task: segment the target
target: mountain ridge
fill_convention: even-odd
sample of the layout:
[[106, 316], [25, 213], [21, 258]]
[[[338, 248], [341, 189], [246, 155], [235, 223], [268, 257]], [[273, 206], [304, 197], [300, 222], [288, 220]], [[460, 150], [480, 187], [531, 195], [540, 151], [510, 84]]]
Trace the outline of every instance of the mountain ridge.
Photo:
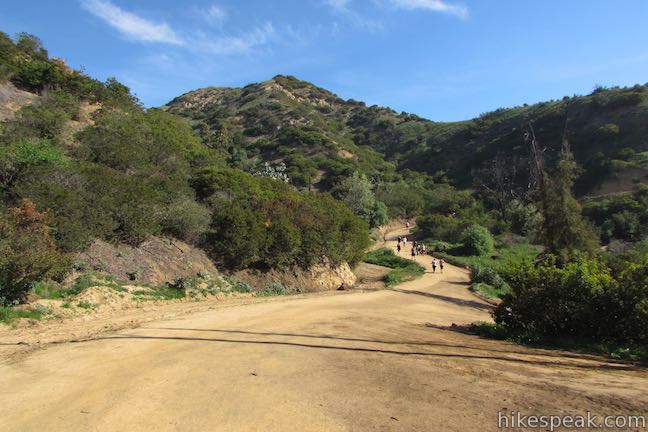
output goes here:
[[[491, 111], [476, 118], [453, 122], [438, 122], [377, 105], [370, 106], [352, 99], [345, 100], [328, 90], [290, 76], [279, 75], [269, 80], [243, 87], [207, 87], [188, 92], [170, 101], [163, 109], [191, 120], [198, 132], [209, 142], [210, 133], [226, 131], [237, 136], [233, 143], [219, 143], [235, 153], [241, 150], [256, 163], [271, 161], [285, 161], [295, 175], [301, 170], [323, 172], [324, 190], [332, 187], [339, 179], [335, 164], [319, 160], [307, 165], [299, 156], [314, 157], [324, 153], [341, 163], [345, 171], [355, 170], [383, 181], [389, 181], [399, 177], [397, 171], [406, 169], [422, 172], [438, 179], [447, 179], [462, 187], [472, 187], [474, 171], [482, 170], [498, 157], [509, 158], [509, 165], [519, 164], [518, 171], [522, 171], [528, 160], [528, 150], [524, 144], [523, 134], [530, 124], [534, 125], [539, 140], [546, 148], [549, 161], [555, 161], [565, 133], [572, 143], [577, 159], [585, 171], [577, 187], [581, 195], [593, 191], [607, 178], [624, 169], [621, 165], [628, 164], [648, 173], [648, 166], [637, 166], [634, 159], [648, 149], [648, 89], [645, 85], [623, 88], [597, 88], [591, 94]], [[353, 154], [358, 163], [352, 164], [337, 160], [333, 152], [313, 152], [318, 143], [301, 137], [299, 133], [285, 134], [286, 127], [313, 133], [321, 139], [319, 145], [329, 145]], [[297, 186], [306, 187], [305, 179], [297, 178]], [[528, 178], [518, 178], [520, 184], [528, 182]], [[374, 170], [366, 166], [378, 163]]]

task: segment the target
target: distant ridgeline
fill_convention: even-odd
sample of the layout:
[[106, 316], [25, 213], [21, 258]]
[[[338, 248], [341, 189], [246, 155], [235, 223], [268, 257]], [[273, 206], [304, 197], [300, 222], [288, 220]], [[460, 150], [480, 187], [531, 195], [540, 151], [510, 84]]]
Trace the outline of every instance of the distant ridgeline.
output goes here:
[[579, 194], [594, 192], [607, 178], [613, 179], [622, 171], [630, 169], [639, 180], [648, 172], [648, 87], [640, 85], [629, 88], [596, 88], [591, 94], [490, 112], [471, 120], [456, 122], [433, 122], [416, 116], [351, 100], [345, 101], [328, 91], [290, 76], [277, 76], [269, 81], [240, 88], [211, 87], [190, 92], [173, 100], [161, 109], [189, 119], [208, 145], [226, 154], [230, 164], [245, 169], [261, 161], [284, 161], [295, 185], [302, 187], [315, 186], [325, 190], [331, 189], [339, 179], [357, 171], [382, 182], [392, 182], [405, 176], [403, 169], [432, 175], [436, 180], [447, 180], [459, 187], [473, 186], [475, 172], [487, 168], [496, 160], [516, 170], [513, 174], [521, 185], [528, 183], [529, 148], [524, 144], [524, 131], [532, 123], [540, 145], [546, 148], [545, 156], [550, 163], [558, 158], [563, 136], [567, 137], [578, 162], [585, 170], [577, 184]]

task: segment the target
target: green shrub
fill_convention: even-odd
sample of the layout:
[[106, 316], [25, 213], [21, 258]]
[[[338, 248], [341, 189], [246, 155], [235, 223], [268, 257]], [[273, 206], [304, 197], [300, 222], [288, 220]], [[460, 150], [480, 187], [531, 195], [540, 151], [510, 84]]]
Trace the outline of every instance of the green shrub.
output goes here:
[[59, 166], [67, 165], [67, 161], [62, 150], [52, 144], [51, 140], [43, 139], [23, 139], [4, 146], [0, 146], [0, 186], [9, 187], [19, 179], [24, 172], [35, 167], [44, 165]]
[[477, 256], [486, 255], [492, 253], [494, 249], [494, 240], [487, 228], [477, 225], [471, 225], [462, 232], [461, 237], [461, 241], [463, 244], [464, 253], [468, 255], [479, 255]]
[[238, 269], [249, 267], [266, 268], [288, 267], [294, 265], [306, 268], [315, 264], [326, 262], [337, 265], [345, 261], [352, 265], [360, 260], [369, 241], [368, 227], [345, 206], [326, 194], [296, 193], [285, 183], [265, 178], [258, 178], [228, 169], [211, 169], [201, 172], [195, 184], [199, 193], [211, 204], [213, 215], [211, 230], [206, 237], [206, 244], [211, 254], [229, 268]]
[[170, 289], [178, 291], [183, 293], [194, 286], [194, 282], [193, 278], [188, 277], [184, 277], [176, 277], [173, 283], [171, 283], [168, 285]]
[[174, 201], [169, 206], [164, 209], [161, 221], [162, 228], [165, 233], [175, 237], [189, 242], [196, 243], [200, 241], [209, 228], [211, 220], [211, 213], [209, 209], [189, 198]]
[[459, 241], [461, 232], [466, 226], [464, 221], [454, 217], [437, 214], [425, 216], [417, 218], [417, 226], [416, 230], [419, 237], [445, 241], [453, 243]]
[[7, 324], [11, 324], [14, 320], [22, 318], [33, 319], [38, 320], [42, 318], [43, 312], [39, 310], [31, 308], [29, 309], [21, 309], [13, 307], [0, 306], [0, 322]]
[[294, 287], [286, 286], [278, 282], [272, 282], [263, 287], [264, 288], [256, 292], [256, 296], [266, 296], [289, 295], [298, 294], [302, 292], [302, 290], [298, 288]]
[[456, 247], [457, 245], [443, 241], [439, 240], [434, 240], [430, 241], [426, 241], [426, 245], [428, 246], [430, 252], [448, 252]]
[[496, 323], [507, 326], [514, 332], [524, 332], [542, 337], [566, 337], [603, 342], [648, 344], [648, 259], [639, 264], [626, 264], [616, 279], [612, 277], [611, 270], [599, 261], [583, 259], [560, 267], [547, 261], [537, 266], [523, 265], [512, 269], [505, 276], [511, 288], [511, 294], [506, 296], [495, 312]]
[[252, 287], [247, 283], [236, 278], [226, 276], [225, 278], [226, 282], [230, 284], [231, 288], [232, 291], [242, 293], [249, 293], [253, 291]]
[[475, 263], [471, 267], [471, 282], [476, 283], [483, 282], [495, 287], [499, 288], [505, 285], [505, 283], [501, 276], [498, 273], [492, 266]]
[[36, 282], [46, 279], [62, 280], [72, 263], [69, 257], [59, 252], [55, 247], [49, 235], [48, 219], [46, 214], [37, 212], [31, 201], [23, 200], [19, 207], [5, 211], [0, 217], [0, 304], [5, 305], [24, 301], [28, 292]]
[[77, 303], [77, 307], [89, 310], [97, 308], [98, 305], [95, 304], [91, 302], [84, 300], [81, 301]]
[[424, 274], [425, 269], [415, 261], [397, 256], [392, 249], [382, 248], [370, 252], [365, 255], [364, 261], [368, 263], [391, 268], [394, 269], [385, 276], [385, 281], [388, 286], [394, 286], [404, 282], [412, 280]]

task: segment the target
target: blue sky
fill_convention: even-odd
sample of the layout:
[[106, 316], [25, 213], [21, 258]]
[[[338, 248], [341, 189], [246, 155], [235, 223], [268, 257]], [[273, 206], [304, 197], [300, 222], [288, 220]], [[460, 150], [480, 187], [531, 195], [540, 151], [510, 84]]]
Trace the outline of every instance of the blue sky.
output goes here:
[[5, 0], [0, 15], [0, 29], [13, 36], [22, 30], [39, 36], [53, 55], [101, 80], [113, 76], [128, 85], [147, 106], [158, 106], [191, 89], [208, 86], [239, 86], [268, 79], [277, 74], [294, 75], [328, 89], [341, 96], [417, 114], [438, 121], [466, 119], [494, 109], [590, 92], [595, 85], [629, 85], [648, 82], [648, 1], [642, 0], [479, 0], [183, 0], [91, 0], [29, 1]]

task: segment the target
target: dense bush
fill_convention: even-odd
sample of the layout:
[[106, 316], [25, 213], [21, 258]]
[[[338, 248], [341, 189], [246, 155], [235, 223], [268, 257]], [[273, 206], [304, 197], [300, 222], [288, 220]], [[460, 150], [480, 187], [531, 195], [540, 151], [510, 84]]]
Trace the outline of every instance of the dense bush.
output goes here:
[[506, 214], [510, 229], [513, 233], [533, 239], [536, 235], [537, 228], [542, 225], [542, 217], [534, 203], [526, 204], [518, 200], [513, 200], [507, 205]]
[[471, 283], [485, 283], [499, 290], [507, 290], [508, 286], [504, 280], [500, 275], [496, 269], [491, 266], [476, 263], [471, 266]]
[[583, 213], [600, 228], [602, 242], [608, 243], [615, 239], [630, 241], [638, 241], [648, 234], [648, 186], [641, 185], [633, 194], [622, 194], [609, 196], [586, 204], [583, 209]]
[[169, 204], [163, 211], [161, 219], [162, 229], [166, 234], [194, 243], [199, 243], [208, 229], [211, 222], [211, 213], [209, 209], [190, 198], [186, 197], [175, 201]]
[[148, 237], [163, 232], [190, 241], [199, 241], [210, 222], [210, 212], [196, 202], [189, 182], [191, 169], [214, 160], [193, 133], [187, 123], [170, 115], [154, 110], [144, 112], [136, 106], [131, 106], [130, 110], [108, 110], [100, 112], [94, 124], [78, 135], [78, 144], [65, 155], [65, 149], [58, 141], [59, 131], [50, 139], [20, 137], [25, 136], [43, 136], [39, 124], [25, 123], [22, 117], [10, 122], [1, 137], [6, 144], [0, 147], [0, 184], [6, 197], [30, 197], [40, 209], [50, 209], [53, 239], [65, 251], [80, 251], [93, 239], [98, 238], [136, 245]]
[[417, 219], [417, 234], [419, 237], [439, 240], [452, 243], [460, 241], [460, 234], [466, 226], [466, 222], [460, 219], [450, 216], [438, 214], [431, 214], [433, 215], [422, 216]]
[[326, 261], [336, 265], [346, 260], [353, 264], [360, 259], [368, 242], [368, 227], [345, 206], [328, 195], [294, 191], [285, 183], [267, 178], [259, 178], [227, 168], [209, 168], [200, 172], [193, 181], [201, 198], [210, 205], [214, 214], [211, 229], [207, 236], [206, 244], [213, 256], [220, 260], [229, 268], [236, 269], [247, 267], [283, 267], [295, 265], [306, 267]]
[[424, 207], [426, 194], [424, 188], [414, 188], [403, 181], [398, 183], [388, 183], [380, 186], [376, 192], [376, 198], [387, 206], [391, 217], [412, 218], [419, 215], [422, 211]]
[[368, 223], [370, 227], [377, 227], [385, 224], [388, 220], [388, 210], [384, 203], [377, 200], [373, 191], [371, 183], [367, 177], [356, 172], [350, 177], [346, 178], [332, 191], [333, 195], [342, 201], [352, 210], [354, 214], [362, 218]]
[[494, 240], [487, 228], [479, 225], [471, 225], [464, 230], [461, 235], [461, 243], [463, 243], [463, 252], [468, 255], [486, 255], [493, 252], [494, 248]]
[[36, 167], [45, 165], [60, 166], [66, 165], [67, 163], [63, 150], [52, 144], [51, 140], [41, 139], [22, 139], [13, 142], [8, 145], [0, 146], [0, 186], [6, 192], [14, 183], [18, 179], [27, 171]]
[[615, 278], [607, 266], [596, 260], [583, 259], [560, 267], [548, 262], [536, 266], [522, 265], [505, 275], [512, 291], [497, 308], [495, 312], [496, 322], [505, 326], [513, 332], [522, 332], [542, 338], [569, 337], [602, 342], [648, 344], [648, 259], [639, 264], [628, 264]]
[[58, 252], [49, 236], [47, 214], [37, 212], [33, 204], [26, 200], [21, 202], [19, 207], [6, 210], [0, 214], [0, 306], [23, 301], [34, 283], [46, 278], [61, 280], [67, 272], [71, 262], [67, 256]]

